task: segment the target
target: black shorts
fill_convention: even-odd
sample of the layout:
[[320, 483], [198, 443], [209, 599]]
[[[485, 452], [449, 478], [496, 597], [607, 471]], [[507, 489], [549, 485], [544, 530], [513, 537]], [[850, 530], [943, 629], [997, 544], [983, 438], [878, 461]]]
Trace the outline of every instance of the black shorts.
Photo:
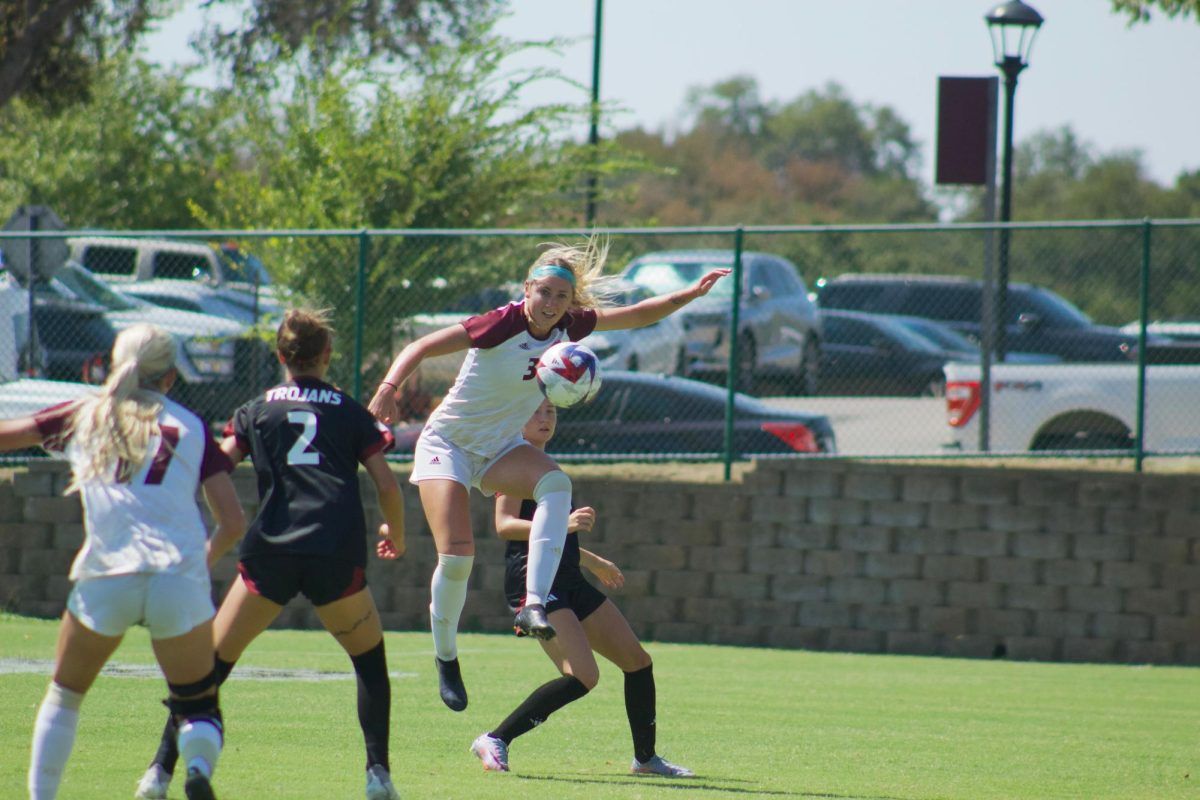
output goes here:
[[298, 594], [302, 594], [318, 607], [355, 594], [366, 587], [365, 569], [350, 562], [330, 559], [320, 556], [280, 554], [271, 556], [251, 557], [239, 561], [238, 571], [250, 592], [281, 605], [285, 605]]
[[[607, 596], [592, 585], [580, 574], [569, 577], [557, 576], [552, 586], [546, 607], [547, 615], [561, 609], [570, 609], [580, 621], [589, 616], [607, 600]], [[505, 594], [511, 611], [515, 614], [523, 607], [525, 599], [525, 579], [523, 574], [519, 576], [506, 573]]]

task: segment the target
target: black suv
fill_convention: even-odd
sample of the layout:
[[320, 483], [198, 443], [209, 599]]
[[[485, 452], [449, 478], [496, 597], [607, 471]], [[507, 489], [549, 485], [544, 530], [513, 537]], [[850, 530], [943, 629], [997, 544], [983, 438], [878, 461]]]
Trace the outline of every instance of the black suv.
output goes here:
[[[817, 281], [817, 304], [823, 308], [923, 317], [946, 323], [977, 342], [981, 341], [982, 281], [950, 276], [844, 274], [832, 279]], [[1074, 305], [1049, 289], [1023, 283], [1011, 283], [1008, 288], [1005, 321], [1005, 351], [1044, 354], [1075, 362], [1118, 362], [1131, 360], [1136, 352], [1137, 337], [1122, 332], [1116, 328], [1097, 324]]]

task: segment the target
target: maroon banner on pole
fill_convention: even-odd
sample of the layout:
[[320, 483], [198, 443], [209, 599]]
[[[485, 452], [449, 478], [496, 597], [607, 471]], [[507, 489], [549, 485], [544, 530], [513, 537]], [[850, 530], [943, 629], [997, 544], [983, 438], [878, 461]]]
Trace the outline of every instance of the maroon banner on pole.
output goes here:
[[935, 176], [936, 184], [988, 185], [994, 167], [998, 87], [998, 77], [938, 77], [937, 155]]

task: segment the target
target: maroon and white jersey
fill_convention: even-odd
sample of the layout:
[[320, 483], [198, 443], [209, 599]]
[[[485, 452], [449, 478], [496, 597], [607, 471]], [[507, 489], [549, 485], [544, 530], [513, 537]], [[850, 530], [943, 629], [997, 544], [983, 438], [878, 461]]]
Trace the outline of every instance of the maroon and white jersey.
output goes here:
[[543, 399], [535, 378], [535, 366], [542, 352], [563, 340], [577, 341], [594, 331], [597, 320], [596, 310], [574, 309], [563, 316], [546, 338], [538, 339], [531, 334], [521, 299], [487, 313], [468, 318], [462, 323], [470, 338], [471, 344], [454, 384], [427, 422], [427, 426], [455, 445], [474, 454], [490, 458], [519, 433]]
[[[145, 461], [127, 482], [93, 479], [80, 486], [84, 512], [85, 541], [72, 566], [69, 578], [75, 579], [143, 572], [167, 572], [185, 574], [207, 581], [206, 550], [207, 530], [196, 502], [196, 491], [203, 481], [220, 471], [231, 472], [234, 466], [220, 449], [203, 420], [195, 413], [164, 396], [158, 396], [164, 406], [157, 417], [160, 432], [151, 437]], [[71, 437], [62, 436], [76, 404], [70, 403], [47, 408], [34, 416], [46, 450], [63, 453], [75, 469], [87, 463], [88, 457]]]

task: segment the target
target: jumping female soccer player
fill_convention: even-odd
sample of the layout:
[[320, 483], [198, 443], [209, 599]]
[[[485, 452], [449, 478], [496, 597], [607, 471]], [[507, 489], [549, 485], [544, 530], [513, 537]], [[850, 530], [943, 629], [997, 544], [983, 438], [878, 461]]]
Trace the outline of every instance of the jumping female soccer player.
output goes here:
[[[596, 575], [605, 586], [619, 589], [625, 579], [614, 563], [580, 547], [577, 532], [592, 531], [596, 512], [589, 506], [572, 510], [563, 556], [550, 591], [549, 617], [558, 634], [552, 641], [541, 641], [542, 647], [563, 676], [538, 687], [500, 725], [476, 738], [471, 748], [486, 770], [509, 771], [508, 748], [513, 740], [544, 722], [552, 713], [589, 692], [599, 681], [599, 670], [593, 651], [607, 658], [624, 672], [625, 705], [635, 750], [630, 771], [636, 774], [689, 778], [694, 772], [669, 762], [656, 753], [656, 692], [650, 657], [615, 604], [583, 577], [581, 565]], [[497, 534], [507, 540], [505, 591], [509, 606], [516, 611], [524, 601], [525, 577], [533, 502], [498, 495], [494, 512]], [[537, 449], [544, 449], [556, 429], [557, 409], [544, 401], [524, 428], [524, 437]]]
[[527, 272], [523, 299], [428, 334], [405, 347], [392, 363], [368, 408], [385, 424], [397, 422], [397, 392], [425, 358], [469, 350], [454, 384], [427, 422], [416, 446], [410, 482], [418, 484], [423, 507], [440, 557], [431, 582], [430, 613], [442, 701], [455, 712], [466, 708], [468, 700], [457, 656], [456, 635], [475, 555], [469, 512], [469, 489], [474, 486], [487, 496], [497, 493], [537, 502], [529, 538], [527, 601], [514, 620], [514, 629], [545, 641], [556, 634], [546, 616], [545, 605], [566, 537], [572, 484], [553, 459], [524, 440], [520, 431], [543, 398], [534, 379], [534, 368], [543, 351], [563, 340], [577, 341], [595, 330], [634, 328], [652, 324], [706, 293], [731, 270], [713, 269], [690, 287], [624, 307], [600, 308], [595, 292], [607, 251], [594, 237], [583, 247], [555, 246], [542, 253]]
[[[36, 717], [28, 782], [30, 800], [54, 799], [74, 743], [82, 700], [130, 626], [143, 623], [150, 633], [154, 653], [168, 684], [173, 740], [187, 767], [186, 795], [189, 800], [213, 800], [211, 777], [224, 742], [212, 648], [212, 605], [209, 567], [241, 537], [247, 525], [230, 476], [232, 466], [198, 416], [165, 396], [175, 381], [175, 343], [171, 335], [149, 325], [136, 325], [121, 332], [114, 343], [111, 373], [98, 395], [46, 409], [31, 417], [0, 421], [0, 451], [40, 446], [67, 456], [74, 477], [68, 491], [81, 493], [86, 539], [69, 573], [74, 585], [63, 614], [52, 681]], [[200, 486], [217, 524], [210, 540], [194, 496]]]
[[[390, 687], [379, 615], [365, 578], [366, 526], [356, 470], [361, 462], [375, 485], [384, 522], [376, 548], [379, 558], [395, 559], [404, 553], [404, 512], [401, 491], [382, 453], [392, 438], [361, 405], [324, 380], [332, 354], [332, 333], [323, 314], [293, 309], [287, 313], [277, 335], [277, 356], [287, 371], [287, 381], [238, 409], [226, 428], [222, 448], [235, 464], [250, 454], [257, 475], [261, 507], [241, 547], [238, 576], [222, 603], [214, 626], [218, 676], [223, 683], [248, 645], [271, 624], [291, 597], [302, 593], [313, 603], [320, 621], [349, 655], [358, 680], [358, 715], [366, 746], [366, 800], [399, 800], [389, 774]], [[176, 757], [169, 719], [158, 753], [138, 786], [138, 798], [165, 798]]]

